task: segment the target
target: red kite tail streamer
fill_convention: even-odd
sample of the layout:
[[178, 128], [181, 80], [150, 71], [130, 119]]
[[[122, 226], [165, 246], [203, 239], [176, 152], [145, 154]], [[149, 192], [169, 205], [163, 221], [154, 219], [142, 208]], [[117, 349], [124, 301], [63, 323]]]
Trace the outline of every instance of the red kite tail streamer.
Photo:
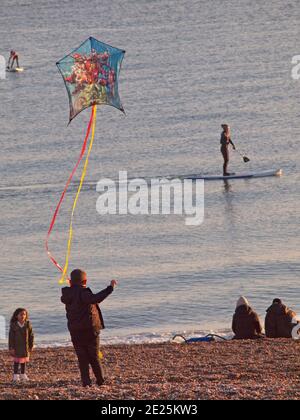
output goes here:
[[95, 114], [95, 109], [93, 107], [86, 134], [79, 157], [69, 177], [65, 187], [55, 211], [50, 224], [45, 243], [45, 245], [48, 256], [52, 262], [58, 269], [59, 271], [63, 272], [63, 269], [51, 253], [49, 249], [49, 241], [50, 237], [55, 225], [60, 208], [64, 199], [69, 186], [82, 160], [85, 153], [92, 126]]
[[71, 252], [72, 243], [73, 235], [73, 224], [74, 216], [79, 197], [84, 181], [86, 174], [89, 162], [90, 155], [92, 150], [95, 135], [96, 117], [97, 108], [95, 104], [93, 107], [93, 111], [92, 132], [90, 142], [87, 154], [82, 172], [80, 182], [76, 196], [73, 205], [71, 216], [69, 231], [69, 236], [67, 248], [67, 251], [64, 268], [62, 272], [62, 276], [59, 282], [61, 284], [65, 283], [64, 282], [67, 278], [67, 273], [69, 265], [69, 260]]

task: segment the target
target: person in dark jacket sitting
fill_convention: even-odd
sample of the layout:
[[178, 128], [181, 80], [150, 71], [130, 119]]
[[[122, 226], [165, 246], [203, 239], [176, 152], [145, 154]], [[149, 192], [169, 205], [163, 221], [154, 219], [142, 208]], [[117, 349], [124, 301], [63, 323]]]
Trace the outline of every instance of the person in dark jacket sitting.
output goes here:
[[105, 327], [101, 311], [98, 305], [112, 293], [117, 284], [116, 280], [112, 280], [110, 286], [97, 294], [93, 294], [91, 290], [86, 287], [87, 281], [87, 276], [84, 271], [77, 269], [71, 273], [70, 287], [66, 287], [62, 289], [62, 295], [61, 299], [62, 303], [66, 305], [66, 312], [68, 323], [68, 327], [73, 345], [78, 358], [83, 387], [91, 386], [91, 382], [89, 368], [91, 366], [97, 382], [100, 387], [104, 382], [103, 370], [99, 358], [99, 348], [100, 342], [99, 338], [100, 332]]
[[258, 316], [251, 308], [246, 298], [242, 297], [237, 301], [236, 311], [233, 317], [232, 329], [235, 335], [235, 339], [241, 340], [252, 339], [257, 339], [262, 337], [262, 328], [261, 323]]
[[297, 324], [296, 317], [296, 313], [283, 304], [280, 299], [274, 299], [272, 305], [267, 309], [267, 313], [265, 321], [265, 326], [266, 336], [269, 338], [292, 338], [292, 333], [293, 329]]

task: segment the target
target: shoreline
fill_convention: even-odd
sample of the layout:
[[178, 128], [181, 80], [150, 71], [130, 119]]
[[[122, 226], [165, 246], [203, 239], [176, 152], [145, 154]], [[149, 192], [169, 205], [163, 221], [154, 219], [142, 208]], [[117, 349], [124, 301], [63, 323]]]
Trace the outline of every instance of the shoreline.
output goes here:
[[[150, 332], [122, 335], [111, 335], [107, 334], [105, 329], [101, 334], [101, 346], [108, 346], [131, 345], [140, 345], [165, 344], [172, 343], [173, 338], [178, 335], [186, 337], [188, 339], [194, 337], [204, 337], [210, 334], [223, 337], [228, 340], [232, 339], [234, 335], [230, 329], [216, 330], [208, 330], [201, 330], [197, 331], [195, 330], [179, 332], [166, 332], [148, 333]], [[53, 349], [73, 346], [70, 337], [70, 333], [66, 333], [64, 338], [51, 338], [41, 339], [39, 334], [38, 339], [35, 339], [35, 349]], [[8, 343], [8, 337], [4, 340], [0, 340], [0, 352], [7, 349]]]
[[81, 387], [76, 357], [71, 347], [37, 348], [33, 353], [28, 369], [28, 374], [32, 381], [27, 384], [15, 385], [11, 383], [12, 375], [12, 361], [7, 351], [0, 351], [0, 400], [14, 400], [18, 399], [41, 400], [83, 399], [100, 400], [138, 400], [142, 399], [155, 400], [178, 400], [183, 399], [194, 400], [267, 399], [300, 400], [300, 373], [299, 342], [284, 339], [274, 340], [265, 339], [256, 341], [236, 341], [189, 344], [155, 344], [103, 345], [101, 349], [104, 355], [104, 365], [107, 379], [105, 385], [100, 388], [96, 386], [86, 389]]

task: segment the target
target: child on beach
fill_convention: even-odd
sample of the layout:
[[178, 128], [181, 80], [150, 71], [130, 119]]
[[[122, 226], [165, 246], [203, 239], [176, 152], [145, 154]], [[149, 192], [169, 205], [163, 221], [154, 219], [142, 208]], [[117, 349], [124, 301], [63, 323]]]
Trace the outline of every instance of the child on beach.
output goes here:
[[9, 338], [9, 350], [14, 362], [14, 371], [13, 382], [28, 381], [30, 380], [26, 374], [26, 365], [29, 361], [30, 353], [32, 352], [34, 344], [34, 336], [33, 332], [32, 327], [29, 321], [29, 316], [27, 310], [22, 308], [18, 308], [14, 313], [11, 319], [10, 325]]
[[96, 378], [97, 385], [101, 386], [104, 382], [104, 376], [99, 356], [100, 352], [99, 349], [100, 343], [99, 336], [101, 330], [105, 328], [101, 311], [98, 305], [112, 293], [117, 284], [116, 280], [112, 280], [110, 286], [97, 294], [93, 294], [91, 290], [86, 287], [87, 283], [87, 276], [84, 271], [77, 269], [71, 273], [70, 287], [66, 287], [62, 289], [62, 303], [66, 305], [66, 311], [68, 323], [68, 327], [73, 345], [78, 359], [82, 383], [83, 387], [88, 387], [92, 384], [89, 371], [90, 365]]

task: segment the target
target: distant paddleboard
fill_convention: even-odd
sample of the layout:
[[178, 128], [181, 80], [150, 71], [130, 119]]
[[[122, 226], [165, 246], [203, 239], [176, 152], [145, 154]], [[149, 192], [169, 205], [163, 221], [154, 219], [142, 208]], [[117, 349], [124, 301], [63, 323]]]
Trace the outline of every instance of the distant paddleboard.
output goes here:
[[228, 176], [212, 175], [190, 175], [185, 178], [192, 179], [201, 179], [209, 181], [220, 180], [225, 180], [244, 179], [261, 178], [268, 177], [283, 176], [283, 172], [281, 168], [276, 170], [272, 170], [257, 172], [252, 172], [240, 174], [233, 174]]
[[17, 68], [9, 69], [7, 68], [6, 70], [7, 72], [18, 73], [24, 72], [24, 68], [18, 67]]

